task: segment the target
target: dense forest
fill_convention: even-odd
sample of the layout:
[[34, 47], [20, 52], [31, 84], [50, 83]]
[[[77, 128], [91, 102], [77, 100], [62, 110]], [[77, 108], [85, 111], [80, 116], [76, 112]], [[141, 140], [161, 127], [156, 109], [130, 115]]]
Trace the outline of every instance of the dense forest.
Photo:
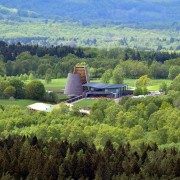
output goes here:
[[112, 180], [121, 179], [125, 180], [130, 178], [138, 180], [143, 179], [178, 179], [180, 176], [180, 154], [176, 149], [162, 150], [158, 149], [157, 144], [146, 145], [142, 145], [141, 148], [137, 149], [132, 148], [129, 144], [117, 146], [119, 147], [115, 149], [113, 145], [109, 140], [103, 149], [97, 149], [93, 144], [89, 144], [85, 141], [79, 141], [72, 143], [65, 140], [64, 141], [50, 142], [44, 142], [34, 137], [30, 139], [23, 137], [9, 138], [0, 140], [0, 176], [3, 179], [48, 179], [76, 179], [114, 179]]
[[111, 70], [119, 66], [123, 68], [124, 76], [127, 78], [138, 78], [143, 75], [148, 75], [152, 78], [156, 79], [161, 78], [167, 79], [168, 78], [172, 79], [176, 77], [180, 71], [179, 66], [179, 61], [180, 53], [171, 52], [173, 53], [154, 51], [140, 51], [132, 49], [123, 49], [117, 48], [109, 50], [92, 48], [79, 48], [67, 46], [52, 46], [48, 47], [35, 45], [22, 45], [21, 43], [9, 45], [2, 41], [0, 43], [0, 75], [14, 76], [27, 75], [33, 74], [36, 78], [45, 78], [47, 74], [53, 78], [67, 77], [67, 74], [72, 71], [74, 66], [79, 63], [85, 63], [89, 66], [90, 72], [92, 78], [101, 78], [106, 70]]
[[108, 83], [112, 79], [114, 83], [122, 83], [124, 78], [130, 78], [134, 79], [139, 78], [136, 82], [135, 94], [146, 94], [149, 77], [154, 79], [161, 78], [173, 80], [170, 85], [162, 84], [161, 91], [164, 93], [160, 96], [152, 96], [139, 98], [123, 97], [119, 103], [111, 99], [100, 99], [96, 101], [90, 110], [90, 115], [81, 114], [79, 105], [74, 105], [71, 109], [64, 103], [57, 104], [54, 110], [48, 113], [42, 112], [33, 112], [24, 107], [8, 105], [0, 105], [0, 175], [4, 178], [30, 178], [34, 179], [36, 177], [48, 179], [66, 178], [83, 179], [127, 179], [131, 177], [135, 179], [151, 178], [155, 179], [178, 178], [179, 174], [180, 124], [180, 93], [180, 58], [178, 53], [173, 52], [147, 51], [142, 51], [128, 48], [124, 49], [116, 48], [111, 50], [91, 48], [81, 48], [66, 46], [52, 46], [46, 47], [37, 45], [7, 44], [1, 40], [0, 45], [0, 98], [13, 100], [24, 98], [55, 103], [59, 103], [56, 93], [46, 91], [44, 85], [35, 78], [53, 78], [66, 77], [76, 64], [81, 63], [88, 65], [90, 72], [91, 78], [101, 78], [101, 81]]
[[[79, 111], [79, 107], [75, 105], [71, 111], [66, 104], [60, 104], [50, 113], [33, 112], [29, 111], [25, 108], [21, 108], [17, 106], [0, 106], [0, 137], [6, 137], [10, 135], [19, 135], [32, 136], [36, 135], [37, 137], [47, 141], [54, 140], [64, 140], [66, 139], [71, 142], [81, 139], [94, 144], [99, 148], [104, 146], [109, 138], [111, 140], [115, 147], [120, 144], [129, 142], [133, 147], [138, 147], [143, 143], [155, 143], [161, 147], [175, 147], [179, 148], [180, 136], [180, 110], [179, 112], [180, 103], [179, 95], [180, 89], [180, 75], [175, 78], [170, 86], [166, 91], [166, 95], [135, 99], [128, 97], [123, 98], [118, 104], [109, 99], [101, 99], [95, 103], [91, 110], [90, 116], [83, 116]], [[35, 91], [31, 90], [29, 91], [32, 93]], [[39, 93], [35, 93], [36, 97]], [[28, 86], [30, 89], [32, 86]]]

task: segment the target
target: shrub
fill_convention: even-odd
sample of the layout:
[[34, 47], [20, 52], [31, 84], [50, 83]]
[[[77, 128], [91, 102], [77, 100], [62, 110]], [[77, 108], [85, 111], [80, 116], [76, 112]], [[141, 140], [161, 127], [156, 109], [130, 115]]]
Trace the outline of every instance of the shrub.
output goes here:
[[44, 83], [42, 83], [39, 81], [35, 80], [27, 84], [25, 89], [26, 93], [26, 97], [30, 99], [41, 100], [43, 99], [45, 92], [45, 88], [43, 84]]
[[14, 98], [16, 90], [15, 87], [11, 86], [8, 86], [4, 91], [4, 95], [9, 98], [9, 97], [13, 96]]
[[43, 98], [43, 100], [48, 102], [57, 103], [58, 101], [58, 95], [56, 93], [52, 92], [46, 92]]

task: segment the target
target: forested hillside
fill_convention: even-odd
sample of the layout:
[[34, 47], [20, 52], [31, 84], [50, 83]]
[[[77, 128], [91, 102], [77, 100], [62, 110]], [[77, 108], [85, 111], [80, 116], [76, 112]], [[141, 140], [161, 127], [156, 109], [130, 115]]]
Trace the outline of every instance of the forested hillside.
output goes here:
[[95, 0], [49, 0], [33, 0], [29, 1], [23, 0], [15, 0], [11, 1], [4, 0], [0, 0], [0, 39], [8, 42], [9, 43], [16, 43], [18, 42], [36, 44], [49, 46], [50, 45], [60, 45], [79, 46], [105, 48], [120, 47], [124, 48], [127, 47], [145, 50], [152, 50], [165, 51], [180, 50], [179, 41], [180, 43], [180, 36], [179, 32], [180, 28], [180, 3], [178, 0], [168, 1], [170, 0], [149, 1], [145, 0], [141, 1], [135, 0], [132, 1], [104, 0], [99, 1]]
[[4, 180], [15, 179], [33, 179], [54, 180], [58, 179], [89, 180], [111, 180], [171, 179], [176, 180], [180, 179], [180, 0], [0, 0], [0, 179]]
[[50, 113], [38, 112], [31, 112], [26, 107], [22, 108], [18, 106], [6, 106], [0, 105], [0, 137], [7, 137], [10, 135], [23, 135], [31, 137], [35, 135], [40, 138], [46, 141], [51, 141], [64, 140], [66, 139], [72, 143], [79, 140], [79, 139], [90, 143], [94, 143], [97, 148], [103, 148], [108, 140], [111, 140], [116, 148], [120, 145], [129, 142], [134, 147], [139, 148], [144, 143], [148, 144], [155, 143], [162, 148], [166, 148], [175, 147], [180, 149], [180, 112], [179, 95], [180, 85], [179, 81], [180, 77], [178, 75], [169, 88], [167, 95], [161, 96], [151, 97], [136, 99], [126, 97], [118, 104], [109, 99], [100, 99], [92, 107], [90, 116], [83, 116], [79, 111], [79, 107], [75, 105], [71, 111], [65, 103], [58, 104], [55, 109]]
[[21, 9], [34, 11], [42, 15], [42, 17], [47, 17], [61, 19], [67, 18], [71, 19], [80, 20], [86, 22], [92, 22], [96, 21], [105, 22], [110, 21], [114, 22], [131, 23], [167, 23], [171, 22], [171, 24], [180, 20], [180, 15], [179, 10], [180, 6], [180, 2], [177, 0], [150, 0], [152, 1], [146, 0], [141, 1], [135, 0], [99, 0], [101, 1], [93, 0], [45, 0], [47, 1], [41, 0], [33, 0], [29, 1], [23, 0], [0, 0], [0, 3], [6, 6]]
[[[120, 49], [118, 48], [109, 50], [103, 49], [80, 48], [65, 46], [56, 46], [44, 47], [36, 45], [23, 45], [19, 43], [17, 44], [9, 45], [4, 42], [0, 42], [0, 75], [15, 76], [19, 76], [25, 74], [34, 74], [36, 77], [43, 78], [48, 74], [54, 78], [67, 77], [67, 74], [72, 71], [73, 67], [78, 63], [86, 63], [90, 69], [90, 73], [92, 78], [100, 78], [105, 71], [113, 69], [118, 65], [120, 65], [125, 73], [126, 78], [139, 78], [140, 76], [148, 74], [151, 77], [156, 79], [159, 78], [163, 78], [165, 79], [169, 77], [172, 79], [179, 73], [179, 60], [180, 54], [176, 53], [161, 52], [149, 51], [140, 51], [132, 49]], [[172, 72], [176, 75], [171, 76]]]
[[3, 179], [38, 179], [42, 179], [46, 180], [53, 179], [53, 180], [60, 179], [82, 179], [80, 180], [93, 179], [115, 179], [121, 179], [125, 180], [130, 178], [133, 179], [179, 179], [180, 175], [180, 162], [179, 160], [180, 154], [176, 149], [166, 150], [159, 150], [155, 144], [148, 145], [143, 145], [139, 150], [132, 148], [129, 144], [120, 146], [116, 150], [109, 140], [106, 144], [104, 149], [100, 150], [96, 149], [93, 144], [89, 144], [86, 142], [78, 141], [70, 144], [68, 141], [49, 142], [44, 142], [36, 138], [28, 139], [20, 137], [13, 138], [11, 137], [6, 139], [0, 140], [0, 176]]
[[22, 99], [26, 98], [41, 101], [46, 101], [50, 102], [57, 95], [52, 93], [53, 97], [48, 96], [44, 86], [40, 81], [34, 80], [35, 77], [44, 79], [48, 76], [55, 78], [66, 77], [77, 63], [85, 63], [89, 66], [91, 78], [100, 78], [107, 83], [113, 76], [113, 82], [117, 84], [123, 83], [123, 78], [130, 78], [135, 79], [139, 78], [136, 83], [137, 87], [135, 92], [142, 90], [141, 94], [147, 94], [148, 77], [153, 78], [172, 79], [172, 83], [168, 85], [164, 83], [161, 89], [165, 95], [135, 99], [128, 97], [123, 98], [119, 103], [115, 103], [113, 100], [101, 99], [92, 106], [90, 116], [83, 116], [79, 113], [79, 109], [78, 105], [71, 110], [64, 104], [59, 104], [51, 113], [31, 112], [26, 109], [19, 106], [3, 105], [0, 106], [0, 136], [5, 137], [12, 135], [17, 135], [36, 136], [44, 140], [62, 140], [66, 139], [71, 142], [81, 139], [94, 144], [99, 148], [103, 148], [110, 138], [115, 147], [121, 144], [129, 142], [133, 147], [139, 147], [143, 143], [156, 143], [160, 147], [175, 147], [179, 148], [179, 129], [180, 117], [179, 112], [180, 102], [179, 98], [180, 86], [180, 67], [179, 54], [175, 53], [148, 51], [139, 51], [131, 49], [115, 49], [107, 50], [103, 49], [77, 48], [56, 46], [46, 47], [16, 44], [17, 45], [9, 45], [4, 42], [0, 42], [0, 49], [1, 53], [0, 58], [0, 98], [6, 99], [13, 97], [16, 99]]
[[0, 3], [0, 19], [9, 20], [9, 19], [17, 21], [22, 19], [20, 18], [35, 18], [39, 17], [38, 13], [32, 12], [34, 11], [24, 10], [13, 8], [9, 8], [5, 6], [2, 6]]
[[[127, 48], [126, 49], [116, 48], [112, 49], [84, 48], [65, 46], [47, 46], [15, 44], [10, 44], [0, 41], [0, 178], [5, 179], [63, 179], [125, 179], [178, 179], [180, 175], [179, 171], [180, 127], [180, 66], [179, 55], [177, 52], [145, 51]], [[70, 109], [65, 101], [68, 97], [63, 98], [60, 89], [61, 84], [57, 82], [58, 92], [48, 90], [42, 82], [45, 78], [46, 85], [51, 84], [51, 78], [57, 78], [66, 77], [76, 64], [86, 64], [89, 68], [91, 78], [97, 78], [105, 83], [110, 83], [111, 79], [114, 84], [123, 84], [124, 78], [139, 79], [134, 82], [135, 86], [134, 95], [142, 95], [140, 96], [128, 96], [120, 98], [119, 101], [107, 98], [85, 99], [94, 101], [91, 106], [81, 107], [80, 104], [73, 104]], [[158, 90], [162, 91], [157, 95], [147, 95], [149, 92], [147, 87], [150, 82], [150, 78], [156, 79], [160, 78], [164, 80], [170, 79], [168, 84], [163, 81]], [[52, 105], [55, 108], [49, 112], [29, 110], [29, 105], [36, 102], [57, 103]], [[82, 107], [89, 111], [88, 116], [80, 111]]]
[[108, 49], [121, 47], [122, 48], [130, 47], [131, 48], [143, 50], [173, 51], [180, 51], [180, 34], [178, 30], [171, 30], [165, 29], [161, 30], [157, 29], [153, 30], [146, 29], [132, 28], [126, 27], [123, 25], [108, 25], [104, 26], [98, 25], [94, 25], [85, 26], [81, 23], [73, 22], [60, 22], [49, 20], [29, 20], [25, 21], [21, 20], [20, 22], [9, 20], [0, 21], [0, 39], [5, 41], [11, 44], [14, 43], [21, 42], [27, 44], [37, 44], [45, 46], [56, 45], [65, 45], [74, 47], [78, 46], [85, 47], [91, 47], [104, 48]]

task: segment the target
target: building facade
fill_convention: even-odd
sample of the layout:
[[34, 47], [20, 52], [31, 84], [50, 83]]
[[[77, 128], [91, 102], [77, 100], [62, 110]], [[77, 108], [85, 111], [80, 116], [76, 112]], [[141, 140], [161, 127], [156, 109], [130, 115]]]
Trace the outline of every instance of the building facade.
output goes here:
[[68, 73], [67, 83], [65, 87], [65, 89], [64, 94], [68, 95], [70, 97], [82, 96], [85, 97], [101, 97], [118, 98], [124, 95], [128, 88], [128, 86], [123, 84], [109, 84], [99, 83], [89, 82], [89, 76], [87, 67], [84, 65], [75, 65], [73, 73]]
[[119, 98], [121, 96], [127, 91], [128, 87], [127, 85], [121, 84], [112, 84], [96, 83], [87, 83], [83, 85], [85, 94], [86, 97], [95, 96], [102, 96], [114, 98]]

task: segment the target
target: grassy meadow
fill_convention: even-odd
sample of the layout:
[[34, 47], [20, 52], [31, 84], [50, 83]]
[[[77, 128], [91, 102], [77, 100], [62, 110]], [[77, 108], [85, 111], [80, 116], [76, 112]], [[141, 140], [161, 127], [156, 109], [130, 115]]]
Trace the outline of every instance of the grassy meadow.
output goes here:
[[[169, 84], [173, 81], [172, 80], [166, 79], [151, 79], [151, 80], [147, 88], [148, 88], [149, 91], [158, 91], [160, 89], [160, 85], [164, 82], [168, 85], [171, 85]], [[138, 79], [126, 79], [123, 81], [125, 82], [123, 83], [128, 85], [130, 89], [134, 89], [135, 88], [135, 84], [137, 80]]]
[[82, 100], [75, 102], [74, 105], [76, 105], [80, 108], [83, 108], [88, 109], [92, 108], [94, 104], [99, 100], [97, 99], [82, 99]]
[[41, 80], [41, 81], [44, 85], [46, 89], [46, 90], [58, 92], [61, 92], [65, 87], [67, 79], [65, 78], [62, 78], [58, 79], [52, 79], [52, 82], [48, 84], [44, 81], [46, 80]]
[[0, 99], [0, 105], [7, 107], [5, 106], [11, 106], [15, 105], [16, 106], [20, 106], [21, 108], [25, 108], [29, 105], [34, 103], [38, 101], [23, 99], [25, 100], [12, 100], [4, 99]]

